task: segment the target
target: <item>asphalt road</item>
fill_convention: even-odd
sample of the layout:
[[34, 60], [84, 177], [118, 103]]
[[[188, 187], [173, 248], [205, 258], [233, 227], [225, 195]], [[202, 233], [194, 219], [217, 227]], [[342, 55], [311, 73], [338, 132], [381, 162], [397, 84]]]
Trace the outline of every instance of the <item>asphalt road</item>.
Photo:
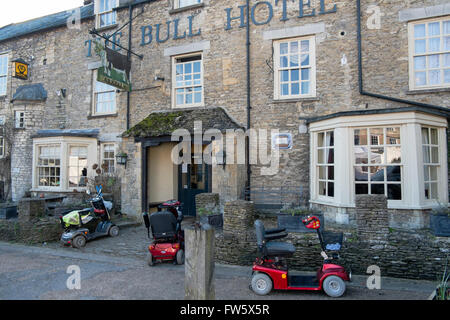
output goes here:
[[[0, 242], [0, 300], [37, 300], [41, 299], [62, 300], [105, 300], [116, 299], [139, 300], [177, 300], [184, 299], [184, 267], [171, 264], [159, 264], [153, 267], [148, 267], [143, 259], [88, 253], [70, 248], [31, 247]], [[272, 292], [269, 296], [259, 297], [249, 290], [250, 268], [233, 266], [216, 265], [216, 299], [221, 300], [325, 300], [331, 299], [321, 292]], [[366, 277], [357, 275], [348, 286], [346, 294], [340, 299], [363, 300], [388, 300], [427, 299], [435, 284], [427, 281], [415, 281], [386, 278], [382, 278], [382, 290], [368, 290], [365, 286]], [[81, 278], [80, 289], [68, 290], [67, 281], [74, 273], [67, 273], [69, 266], [79, 266]]]

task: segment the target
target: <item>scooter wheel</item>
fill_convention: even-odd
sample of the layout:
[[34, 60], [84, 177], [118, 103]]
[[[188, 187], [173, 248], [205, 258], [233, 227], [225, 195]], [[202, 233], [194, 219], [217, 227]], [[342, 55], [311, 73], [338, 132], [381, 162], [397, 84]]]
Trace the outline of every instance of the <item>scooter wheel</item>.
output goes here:
[[253, 276], [251, 282], [251, 288], [253, 292], [259, 295], [267, 295], [272, 290], [273, 284], [271, 278], [267, 275], [263, 273], [258, 273], [254, 275]]
[[328, 276], [323, 282], [323, 289], [328, 296], [336, 298], [341, 296], [345, 293], [346, 287], [345, 283], [340, 277], [336, 276]]
[[84, 247], [86, 244], [86, 238], [84, 236], [78, 235], [72, 241], [72, 245], [73, 247], [78, 249]]
[[154, 261], [153, 257], [151, 253], [148, 253], [147, 258], [147, 263], [149, 266], [153, 266], [154, 265]]
[[116, 226], [112, 226], [109, 230], [109, 236], [114, 237], [118, 236], [119, 234], [119, 228]]
[[185, 258], [185, 254], [183, 249], [181, 249], [177, 252], [176, 257], [176, 262], [179, 266], [180, 265], [184, 264]]

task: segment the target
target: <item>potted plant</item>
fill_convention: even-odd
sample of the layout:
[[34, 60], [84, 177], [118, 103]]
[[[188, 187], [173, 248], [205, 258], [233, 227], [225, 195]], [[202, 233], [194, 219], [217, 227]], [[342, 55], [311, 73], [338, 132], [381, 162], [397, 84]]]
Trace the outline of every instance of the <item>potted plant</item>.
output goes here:
[[435, 236], [445, 237], [449, 237], [450, 235], [450, 209], [446, 206], [441, 205], [437, 208], [432, 210], [430, 217], [430, 226]]
[[203, 207], [204, 208], [200, 208], [197, 210], [197, 214], [200, 218], [200, 223], [203, 224], [209, 223], [208, 224], [217, 228], [223, 227], [223, 215], [219, 212], [217, 212], [217, 210], [208, 209]]
[[302, 219], [307, 216], [317, 216], [321, 223], [321, 229], [324, 225], [324, 219], [323, 214], [318, 211], [314, 210], [304, 207], [298, 207], [296, 208], [286, 208], [281, 210], [277, 215], [278, 227], [281, 228], [286, 228], [287, 231], [292, 232], [306, 233], [307, 232], [315, 232], [315, 230], [308, 229], [303, 225]]

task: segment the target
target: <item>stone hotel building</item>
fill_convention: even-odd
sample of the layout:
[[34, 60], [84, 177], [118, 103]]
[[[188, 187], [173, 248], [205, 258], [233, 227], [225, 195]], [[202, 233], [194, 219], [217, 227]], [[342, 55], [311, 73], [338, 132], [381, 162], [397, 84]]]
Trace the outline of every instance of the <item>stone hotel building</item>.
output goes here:
[[[0, 28], [0, 197], [16, 201], [25, 196], [43, 194], [72, 196], [84, 191], [98, 171], [119, 178], [121, 212], [137, 217], [164, 200], [176, 198], [185, 203], [185, 215], [195, 215], [195, 196], [200, 193], [219, 193], [222, 202], [249, 197], [261, 208], [274, 210], [283, 206], [310, 206], [322, 210], [329, 221], [349, 225], [355, 224], [355, 196], [361, 194], [385, 195], [388, 201], [390, 227], [417, 229], [429, 227], [429, 209], [448, 204], [448, 123], [450, 99], [450, 5], [447, 0], [338, 1], [334, 0], [93, 0], [79, 8]], [[131, 91], [99, 81], [98, 74], [104, 63], [98, 53], [98, 42], [126, 57], [130, 64]], [[179, 155], [189, 160], [179, 164], [172, 162], [173, 149], [178, 143], [171, 134], [178, 129], [203, 133], [201, 139], [194, 139]], [[212, 163], [199, 161], [199, 154], [211, 147]], [[207, 135], [211, 129], [223, 134], [223, 141]], [[20, 74], [22, 65], [28, 66], [27, 75]], [[117, 161], [126, 155], [126, 165]], [[260, 147], [262, 141], [268, 145], [266, 149]], [[241, 133], [244, 143], [237, 142]], [[232, 154], [230, 146], [239, 151]]]

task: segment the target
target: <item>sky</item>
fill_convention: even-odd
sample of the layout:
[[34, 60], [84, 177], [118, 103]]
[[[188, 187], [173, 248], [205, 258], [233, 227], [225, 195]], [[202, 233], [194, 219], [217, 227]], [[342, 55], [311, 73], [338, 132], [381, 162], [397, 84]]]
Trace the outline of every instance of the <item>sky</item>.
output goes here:
[[83, 4], [83, 0], [7, 0], [9, 1], [2, 0], [2, 8], [0, 11], [0, 27], [13, 23], [21, 22], [50, 14], [55, 13], [82, 6]]

